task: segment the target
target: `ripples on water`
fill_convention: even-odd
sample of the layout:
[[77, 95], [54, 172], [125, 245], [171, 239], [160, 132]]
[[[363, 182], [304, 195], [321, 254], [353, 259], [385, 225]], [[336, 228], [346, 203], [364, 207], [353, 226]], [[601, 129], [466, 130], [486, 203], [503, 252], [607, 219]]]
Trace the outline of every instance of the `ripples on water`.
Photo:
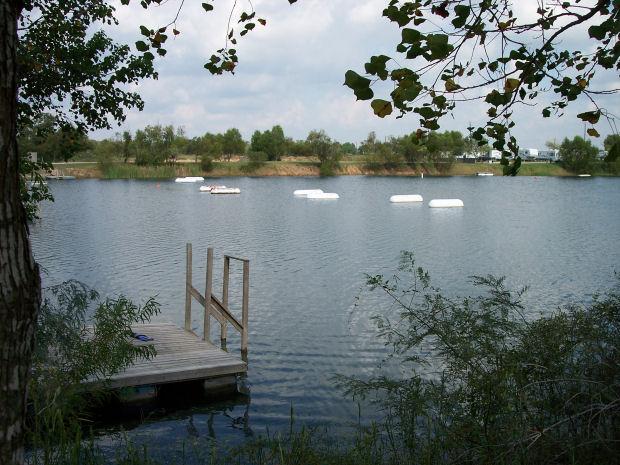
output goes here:
[[[216, 247], [216, 293], [221, 291], [221, 265], [224, 252], [251, 259], [249, 384], [251, 389], [248, 428], [240, 428], [234, 419], [242, 416], [247, 406], [223, 405], [197, 407], [134, 427], [132, 435], [165, 438], [153, 446], [164, 448], [195, 436], [215, 436], [236, 442], [250, 432], [287, 427], [291, 403], [298, 423], [329, 423], [337, 427], [356, 422], [357, 406], [343, 399], [330, 382], [332, 374], [369, 375], [385, 355], [381, 342], [375, 339], [369, 317], [382, 310], [378, 302], [367, 296], [359, 307], [354, 305], [364, 281], [364, 273], [392, 273], [402, 250], [414, 250], [418, 264], [429, 270], [434, 283], [451, 295], [473, 293], [467, 277], [476, 274], [508, 275], [511, 287], [530, 286], [525, 302], [536, 312], [547, 311], [570, 299], [582, 299], [612, 286], [620, 252], [620, 181], [616, 179], [534, 178], [405, 178], [345, 177], [337, 178], [231, 178], [213, 181], [241, 187], [241, 196], [214, 196], [198, 191], [198, 186], [152, 181], [109, 181], [87, 180], [49, 184], [57, 202], [42, 207], [43, 220], [32, 227], [32, 240], [36, 257], [46, 271], [45, 286], [75, 277], [107, 295], [122, 293], [140, 302], [155, 294], [163, 309], [158, 319], [183, 324], [185, 242], [194, 243], [194, 286], [203, 287], [207, 246]], [[341, 194], [337, 202], [293, 198], [293, 189], [317, 188]], [[456, 198], [464, 200], [464, 209], [428, 209], [430, 198]], [[389, 204], [391, 194], [423, 194], [424, 204]], [[232, 303], [240, 309], [240, 285], [232, 290]], [[241, 284], [241, 267], [233, 268], [233, 283]], [[193, 325], [198, 330], [201, 318], [195, 304]], [[238, 348], [238, 338], [229, 332], [231, 350]]]

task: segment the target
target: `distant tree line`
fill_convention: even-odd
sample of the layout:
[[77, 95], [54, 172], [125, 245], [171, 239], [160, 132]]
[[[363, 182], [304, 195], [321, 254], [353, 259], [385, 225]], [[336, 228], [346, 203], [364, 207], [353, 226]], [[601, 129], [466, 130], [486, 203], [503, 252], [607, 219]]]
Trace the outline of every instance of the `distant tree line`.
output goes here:
[[[370, 170], [392, 170], [404, 165], [431, 165], [439, 171], [448, 171], [457, 158], [465, 155], [477, 158], [488, 155], [490, 148], [457, 131], [431, 131], [421, 136], [416, 132], [406, 135], [379, 140], [373, 131], [358, 147], [355, 143], [334, 141], [323, 129], [311, 130], [305, 139], [297, 140], [286, 136], [282, 127], [277, 125], [265, 131], [256, 130], [247, 143], [237, 128], [231, 128], [223, 133], [208, 132], [201, 136], [187, 137], [183, 128], [170, 125], [150, 125], [133, 133], [125, 131], [111, 138], [100, 141], [89, 140], [83, 132], [71, 127], [58, 127], [51, 116], [45, 114], [19, 132], [19, 146], [22, 153], [35, 152], [47, 162], [66, 161], [73, 158], [94, 159], [102, 163], [134, 161], [137, 165], [157, 165], [175, 163], [180, 156], [193, 156], [195, 162], [200, 162], [205, 171], [212, 169], [215, 160], [230, 161], [235, 157], [244, 157], [252, 169], [266, 162], [281, 160], [285, 157], [305, 157], [317, 160], [323, 174], [332, 174], [344, 157], [356, 156]], [[573, 172], [586, 172], [604, 164], [605, 170], [619, 173], [620, 135], [610, 135], [603, 141], [606, 155], [601, 163], [598, 148], [589, 141], [578, 136], [571, 139], [566, 138], [561, 144], [548, 143], [549, 147], [557, 150], [563, 167]]]

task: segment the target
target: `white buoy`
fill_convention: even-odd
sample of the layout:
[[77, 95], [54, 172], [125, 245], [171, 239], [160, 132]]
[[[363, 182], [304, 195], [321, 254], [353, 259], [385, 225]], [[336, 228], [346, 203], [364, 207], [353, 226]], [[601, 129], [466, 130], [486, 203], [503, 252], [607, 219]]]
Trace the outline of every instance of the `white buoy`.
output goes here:
[[494, 174], [489, 172], [477, 172], [476, 175], [479, 176], [494, 176]]
[[202, 186], [199, 188], [201, 192], [210, 192], [214, 189], [219, 188], [219, 189], [226, 188], [226, 186], [222, 185], [208, 185], [206, 186]]
[[293, 194], [294, 194], [294, 196], [302, 197], [306, 197], [310, 194], [321, 193], [323, 193], [323, 190], [319, 189], [308, 189], [304, 190], [295, 190]]
[[212, 195], [213, 194], [240, 194], [241, 192], [239, 188], [221, 187], [215, 187], [210, 191]]
[[579, 174], [578, 177], [591, 177], [591, 175], [589, 174]]
[[423, 197], [420, 195], [407, 194], [409, 195], [394, 195], [389, 198], [390, 202], [395, 203], [419, 202], [423, 202]]
[[422, 172], [421, 174], [421, 179], [425, 178], [424, 177], [424, 175]]
[[177, 183], [186, 183], [203, 182], [205, 178], [201, 177], [179, 177], [175, 179], [176, 184]]
[[307, 194], [307, 198], [310, 199], [339, 199], [339, 195], [336, 193], [332, 193], [317, 192], [313, 193]]
[[462, 199], [434, 199], [429, 202], [429, 207], [434, 208], [439, 208], [460, 207], [464, 206]]

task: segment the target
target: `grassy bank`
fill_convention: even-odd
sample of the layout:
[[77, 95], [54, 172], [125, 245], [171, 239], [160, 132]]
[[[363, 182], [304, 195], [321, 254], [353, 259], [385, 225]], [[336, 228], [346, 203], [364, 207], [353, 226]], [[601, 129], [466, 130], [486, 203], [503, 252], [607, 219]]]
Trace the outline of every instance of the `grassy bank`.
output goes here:
[[[257, 176], [261, 177], [278, 176], [321, 176], [318, 163], [307, 160], [286, 160], [275, 162], [267, 162], [255, 167], [244, 162], [213, 162], [213, 169], [207, 172], [202, 169], [199, 163], [189, 162], [158, 166], [139, 166], [132, 163], [113, 163], [102, 165], [95, 163], [69, 163], [59, 166], [63, 173], [81, 178], [120, 179], [170, 179], [186, 176], [222, 177], [239, 176]], [[419, 176], [423, 174], [427, 176], [472, 176], [479, 172], [488, 172], [498, 176], [502, 176], [502, 167], [497, 163], [455, 163], [450, 168], [441, 169], [431, 164], [403, 165], [391, 169], [385, 168], [371, 169], [362, 161], [344, 160], [335, 171], [334, 175], [395, 176]], [[519, 176], [575, 176], [558, 164], [540, 163], [523, 163], [519, 172]], [[593, 170], [591, 174], [599, 176], [610, 176], [601, 168]]]

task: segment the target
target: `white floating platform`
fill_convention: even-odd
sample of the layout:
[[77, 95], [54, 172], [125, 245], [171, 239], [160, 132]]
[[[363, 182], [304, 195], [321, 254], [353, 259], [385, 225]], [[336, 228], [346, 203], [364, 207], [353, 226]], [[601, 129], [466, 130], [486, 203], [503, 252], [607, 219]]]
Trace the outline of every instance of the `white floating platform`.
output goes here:
[[423, 202], [423, 198], [421, 195], [407, 194], [405, 195], [395, 195], [391, 196], [389, 200], [390, 200], [391, 203], [402, 203], [419, 202]]
[[204, 177], [180, 177], [175, 179], [176, 184], [177, 183], [189, 183], [202, 182], [204, 181]]
[[239, 188], [221, 187], [215, 187], [209, 192], [212, 194], [240, 194], [241, 192]]
[[223, 185], [209, 185], [207, 186], [202, 186], [199, 188], [201, 192], [210, 192], [214, 189], [218, 188], [219, 189], [224, 189], [227, 187]]
[[579, 174], [578, 177], [591, 177], [591, 175], [589, 174]]
[[485, 172], [477, 172], [476, 175], [479, 176], [494, 176], [494, 174], [493, 173]]
[[461, 199], [434, 199], [429, 202], [429, 207], [434, 208], [445, 208], [458, 207], [462, 207], [465, 205]]
[[319, 189], [309, 189], [305, 190], [295, 190], [293, 194], [294, 194], [294, 196], [302, 197], [306, 197], [310, 194], [324, 193], [323, 192], [323, 190]]
[[306, 196], [309, 199], [327, 199], [325, 200], [339, 199], [339, 195], [336, 193], [330, 193], [319, 192], [315, 193], [311, 193]]

